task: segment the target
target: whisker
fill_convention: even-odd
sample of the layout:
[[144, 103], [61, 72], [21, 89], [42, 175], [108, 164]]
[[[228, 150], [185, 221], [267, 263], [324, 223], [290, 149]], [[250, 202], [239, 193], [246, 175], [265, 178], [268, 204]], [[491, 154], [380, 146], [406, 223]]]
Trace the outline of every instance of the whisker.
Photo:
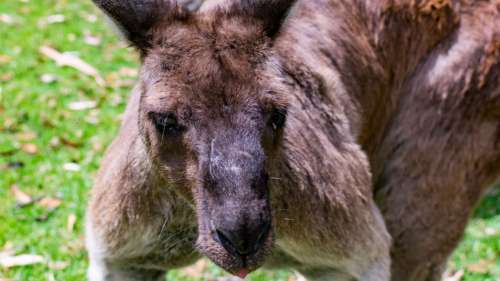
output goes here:
[[160, 239], [163, 232], [166, 226], [168, 220], [169, 219], [165, 218], [164, 222], [160, 231], [158, 238]]
[[161, 137], [160, 144], [163, 144], [163, 140], [165, 131], [165, 126], [163, 126], [162, 131]]

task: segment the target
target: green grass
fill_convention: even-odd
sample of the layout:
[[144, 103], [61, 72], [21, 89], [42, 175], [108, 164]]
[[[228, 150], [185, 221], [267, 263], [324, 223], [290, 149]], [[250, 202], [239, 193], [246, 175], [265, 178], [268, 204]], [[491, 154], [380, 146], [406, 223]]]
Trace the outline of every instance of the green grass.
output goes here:
[[[47, 262], [35, 265], [10, 268], [0, 268], [0, 278], [22, 281], [57, 280], [84, 280], [87, 263], [83, 242], [83, 219], [87, 196], [104, 150], [118, 129], [121, 115], [134, 77], [129, 77], [128, 69], [137, 67], [137, 57], [131, 49], [124, 46], [88, 0], [10, 0], [0, 2], [0, 253], [4, 247], [12, 247], [16, 254], [35, 254], [43, 256]], [[464, 240], [449, 263], [452, 270], [465, 270], [464, 281], [500, 280], [500, 194], [497, 189], [484, 199], [468, 228]], [[62, 52], [68, 51], [75, 52], [85, 61], [96, 67], [107, 82], [105, 87], [99, 86], [92, 77], [87, 76], [72, 68], [58, 66], [51, 60], [40, 54], [39, 49], [43, 45], [50, 46]], [[52, 212], [36, 204], [21, 208], [17, 207], [15, 199], [10, 190], [14, 184], [34, 198], [43, 197], [61, 198], [62, 204]], [[197, 279], [179, 271], [169, 273], [170, 280], [201, 280], [225, 274], [213, 265], [209, 265]], [[288, 280], [289, 272], [270, 273], [258, 272], [251, 275], [250, 280]], [[81, 111], [69, 110], [69, 103], [83, 100], [97, 101], [97, 108]], [[62, 14], [65, 18], [64, 22], [43, 25], [44, 19], [53, 14]], [[84, 43], [87, 34], [101, 38], [101, 42], [96, 46]], [[76, 172], [67, 171], [63, 167], [65, 163], [77, 163], [82, 169]], [[41, 77], [48, 74], [58, 79], [50, 84], [42, 82]], [[75, 215], [77, 219], [74, 229], [68, 229], [68, 218]], [[28, 154], [26, 144], [35, 144], [37, 149]], [[54, 267], [55, 262], [67, 263], [61, 268]], [[16, 164], [22, 167], [7, 167]]]

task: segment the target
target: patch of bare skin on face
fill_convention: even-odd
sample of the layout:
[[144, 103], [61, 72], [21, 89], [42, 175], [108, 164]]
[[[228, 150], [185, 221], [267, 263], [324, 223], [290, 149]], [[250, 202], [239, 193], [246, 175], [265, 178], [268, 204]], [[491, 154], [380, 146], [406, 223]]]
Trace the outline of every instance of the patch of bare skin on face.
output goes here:
[[242, 172], [242, 168], [240, 166], [236, 165], [232, 165], [227, 168], [227, 169], [232, 172], [236, 174], [238, 174]]
[[245, 156], [247, 158], [252, 158], [252, 154], [251, 154], [248, 152], [243, 150], [239, 150], [235, 153], [243, 156]]
[[220, 161], [220, 157], [218, 156], [214, 156], [216, 152], [215, 146], [216, 138], [215, 136], [210, 143], [209, 161], [208, 163], [209, 167], [209, 171], [212, 176], [214, 174], [213, 167], [214, 163], [215, 165]]

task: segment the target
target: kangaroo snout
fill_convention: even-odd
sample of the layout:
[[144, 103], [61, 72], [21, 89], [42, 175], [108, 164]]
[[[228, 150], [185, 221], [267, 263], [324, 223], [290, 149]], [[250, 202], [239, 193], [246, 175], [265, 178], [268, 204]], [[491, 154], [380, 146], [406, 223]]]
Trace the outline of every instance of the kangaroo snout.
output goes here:
[[228, 252], [243, 259], [256, 253], [263, 248], [270, 232], [271, 224], [269, 220], [257, 220], [253, 221], [242, 219], [234, 223], [228, 222], [224, 220], [221, 222], [213, 224], [212, 233], [212, 238], [222, 246]]
[[262, 149], [257, 141], [245, 139], [234, 140], [230, 142], [222, 141], [216, 142], [212, 149], [210, 176], [215, 189], [218, 189], [217, 198], [212, 206], [211, 233], [213, 239], [232, 255], [243, 259], [256, 253], [264, 247], [271, 228], [271, 222], [269, 208], [269, 203], [267, 199], [267, 176], [263, 169], [264, 161]]

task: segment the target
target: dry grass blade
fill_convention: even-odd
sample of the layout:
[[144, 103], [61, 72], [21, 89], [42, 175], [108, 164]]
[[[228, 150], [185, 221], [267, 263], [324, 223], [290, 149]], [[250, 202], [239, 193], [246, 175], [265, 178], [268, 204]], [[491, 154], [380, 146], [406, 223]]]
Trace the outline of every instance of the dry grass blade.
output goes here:
[[60, 199], [55, 198], [45, 197], [46, 198], [42, 198], [37, 204], [39, 206], [49, 210], [53, 210], [59, 207], [62, 202]]
[[79, 165], [75, 163], [66, 163], [63, 165], [63, 169], [66, 171], [73, 172], [77, 172], [81, 170], [81, 169], [80, 165]]
[[69, 105], [69, 109], [76, 111], [79, 111], [91, 109], [95, 108], [97, 104], [95, 101], [78, 101], [74, 102], [71, 102]]
[[495, 262], [495, 260], [487, 259], [481, 259], [483, 260], [479, 260], [477, 263], [471, 264], [466, 267], [469, 272], [472, 272], [484, 274], [488, 273], [490, 270], [491, 264], [492, 266]]
[[207, 269], [208, 265], [207, 261], [204, 259], [202, 259], [198, 261], [198, 262], [191, 266], [185, 268], [180, 271], [183, 276], [194, 278], [198, 278], [202, 277], [205, 270]]
[[37, 154], [38, 152], [38, 148], [35, 144], [31, 143], [21, 144], [21, 150], [26, 153], [33, 155]]
[[16, 253], [15, 252], [13, 244], [11, 241], [9, 241], [2, 247], [4, 248], [0, 250], [0, 259], [5, 257], [12, 256]]
[[288, 281], [308, 281], [303, 276], [297, 273], [293, 276], [289, 277]]
[[16, 23], [16, 19], [12, 16], [7, 14], [0, 14], [0, 22], [1, 22], [7, 25], [11, 25], [15, 23]]
[[445, 274], [445, 278], [444, 276], [443, 281], [460, 281], [462, 278], [464, 274], [464, 272], [465, 271], [461, 270], [459, 271], [458, 271], [453, 274], [449, 273]]
[[37, 138], [37, 134], [36, 133], [27, 131], [28, 132], [21, 132], [16, 134], [17, 141], [18, 140], [24, 142], [31, 141], [35, 140]]
[[98, 85], [103, 86], [105, 83], [103, 79], [95, 68], [81, 59], [73, 55], [66, 53], [61, 53], [53, 48], [47, 46], [43, 46], [39, 48], [40, 53], [53, 60], [60, 66], [68, 66], [76, 69], [86, 75], [94, 77], [95, 80]]
[[20, 190], [20, 189], [17, 185], [13, 185], [11, 188], [11, 191], [15, 198], [17, 203], [20, 206], [24, 206], [33, 203], [33, 200], [31, 196]]
[[8, 256], [0, 257], [0, 265], [5, 268], [7, 268], [19, 266], [24, 266], [36, 264], [44, 262], [44, 258], [42, 256], [29, 254], [22, 254], [24, 255], [12, 256]]
[[49, 262], [48, 265], [49, 268], [55, 270], [62, 270], [68, 267], [69, 266], [69, 262], [65, 261], [52, 261], [54, 262]]
[[12, 61], [12, 57], [5, 55], [0, 54], [0, 65], [6, 64]]
[[67, 222], [67, 231], [71, 233], [72, 232], [73, 232], [75, 224], [76, 224], [77, 218], [75, 214], [72, 213], [68, 215]]

